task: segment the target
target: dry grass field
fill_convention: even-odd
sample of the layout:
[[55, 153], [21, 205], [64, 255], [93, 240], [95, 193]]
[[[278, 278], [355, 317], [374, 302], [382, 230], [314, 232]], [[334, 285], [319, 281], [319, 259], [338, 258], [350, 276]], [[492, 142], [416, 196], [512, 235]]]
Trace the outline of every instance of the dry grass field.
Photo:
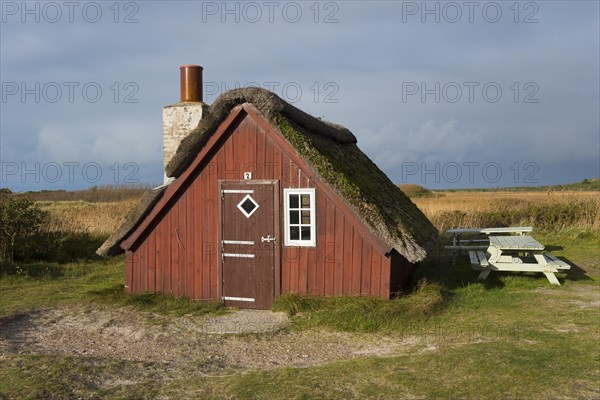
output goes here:
[[131, 208], [136, 204], [137, 200], [133, 199], [129, 199], [111, 202], [88, 202], [79, 200], [75, 201], [40, 201], [36, 203], [44, 210], [50, 213], [50, 223], [48, 227], [49, 231], [55, 231], [75, 233], [87, 233], [93, 235], [108, 235], [114, 231], [124, 219]]
[[523, 191], [519, 192], [511, 191], [472, 191], [434, 192], [432, 197], [413, 198], [413, 200], [428, 217], [433, 217], [440, 212], [457, 210], [466, 212], [487, 211], [499, 208], [508, 208], [517, 209], [530, 204], [566, 204], [583, 201], [596, 201], [600, 200], [600, 192], [564, 192], [566, 191], [545, 192], [533, 191], [529, 192]]
[[420, 208], [441, 232], [453, 227], [483, 227], [496, 225], [494, 219], [502, 225], [528, 225], [553, 231], [575, 230], [580, 231], [600, 231], [600, 192], [533, 191], [529, 192], [523, 191], [485, 191], [481, 192], [471, 191], [458, 191], [454, 192], [432, 192], [430, 196], [412, 198], [413, 202]]

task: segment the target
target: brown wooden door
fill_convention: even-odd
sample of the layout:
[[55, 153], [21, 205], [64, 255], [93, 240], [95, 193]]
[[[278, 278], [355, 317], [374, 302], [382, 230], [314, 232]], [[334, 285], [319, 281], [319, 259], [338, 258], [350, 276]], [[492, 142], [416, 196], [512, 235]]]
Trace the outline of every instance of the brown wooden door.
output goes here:
[[276, 246], [279, 246], [280, 238], [276, 237], [277, 230], [275, 219], [278, 204], [275, 200], [276, 193], [274, 183], [255, 183], [249, 181], [237, 183], [221, 183], [221, 224], [222, 297], [226, 305], [247, 308], [270, 309], [275, 295], [275, 260]]

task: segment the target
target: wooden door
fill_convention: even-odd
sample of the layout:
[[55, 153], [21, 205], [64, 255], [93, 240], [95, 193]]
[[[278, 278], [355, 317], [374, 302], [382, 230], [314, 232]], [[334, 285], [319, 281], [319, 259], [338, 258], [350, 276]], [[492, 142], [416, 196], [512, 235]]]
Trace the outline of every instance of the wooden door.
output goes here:
[[275, 218], [278, 214], [278, 201], [274, 200], [278, 193], [273, 183], [262, 183], [250, 181], [221, 183], [221, 288], [222, 298], [226, 305], [244, 308], [270, 309], [275, 295], [275, 274], [277, 246], [279, 246], [278, 227]]

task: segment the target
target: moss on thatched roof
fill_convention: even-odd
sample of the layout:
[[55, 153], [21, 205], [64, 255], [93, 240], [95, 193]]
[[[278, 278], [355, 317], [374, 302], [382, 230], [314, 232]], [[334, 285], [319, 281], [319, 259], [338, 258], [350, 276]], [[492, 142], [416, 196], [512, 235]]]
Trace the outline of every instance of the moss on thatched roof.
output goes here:
[[[327, 184], [345, 201], [372, 232], [411, 262], [421, 261], [432, 247], [437, 231], [426, 217], [411, 201], [356, 145], [356, 137], [345, 127], [315, 118], [296, 108], [269, 91], [258, 88], [244, 88], [226, 92], [215, 101], [197, 127], [181, 143], [175, 155], [166, 168], [167, 175], [176, 178], [184, 172], [233, 108], [244, 103], [251, 103], [282, 135], [315, 172], [320, 179]], [[137, 221], [125, 221], [129, 226], [118, 230], [125, 235], [113, 235], [111, 248], [118, 245], [148, 212], [140, 214]]]
[[318, 174], [358, 215], [372, 232], [411, 262], [421, 261], [432, 247], [437, 231], [431, 223], [409, 198], [361, 151], [355, 143], [342, 143], [310, 132], [288, 119], [281, 117], [278, 122], [278, 127], [283, 135]]

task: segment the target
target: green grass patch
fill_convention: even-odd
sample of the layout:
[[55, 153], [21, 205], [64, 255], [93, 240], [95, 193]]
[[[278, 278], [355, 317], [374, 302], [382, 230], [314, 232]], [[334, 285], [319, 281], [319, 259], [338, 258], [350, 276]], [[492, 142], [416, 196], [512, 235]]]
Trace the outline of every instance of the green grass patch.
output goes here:
[[127, 294], [124, 289], [123, 267], [124, 261], [122, 256], [107, 260], [87, 260], [71, 263], [61, 264], [50, 262], [35, 262], [8, 266], [4, 266], [4, 273], [0, 279], [0, 317], [6, 316], [36, 308], [48, 307], [63, 304], [99, 304], [117, 307], [130, 306], [146, 312], [177, 316], [189, 314], [201, 315], [209, 313], [224, 313], [226, 309], [218, 302], [196, 301], [187, 298], [151, 293]]
[[445, 297], [444, 289], [441, 285], [421, 280], [411, 293], [389, 301], [376, 298], [340, 296], [334, 297], [319, 297], [290, 294], [279, 296], [276, 300], [273, 307], [274, 310], [287, 312], [291, 316], [298, 316], [293, 321], [297, 328], [306, 328], [322, 326], [341, 331], [354, 332], [389, 332], [404, 327], [410, 323], [418, 323], [441, 311], [444, 307]]
[[190, 366], [91, 358], [87, 357], [33, 356], [20, 355], [0, 361], [0, 391], [4, 398], [129, 398], [276, 399], [387, 399], [410, 398], [437, 399], [539, 399], [560, 398], [595, 399], [600, 392], [597, 383], [600, 363], [594, 338], [584, 334], [566, 334], [547, 332], [540, 332], [526, 339], [517, 341], [502, 340], [490, 343], [469, 343], [458, 346], [451, 342], [441, 344], [434, 350], [393, 357], [365, 357], [308, 368], [281, 368], [265, 370], [230, 371], [226, 376], [204, 376], [200, 365], [197, 370]]
[[[198, 394], [209, 394], [208, 398], [266, 399], [283, 397], [291, 399], [387, 399], [410, 398], [441, 399], [507, 399], [590, 398], [597, 393], [597, 373], [598, 360], [593, 351], [594, 347], [591, 342], [563, 343], [558, 335], [549, 335], [546, 341], [534, 344], [501, 342], [488, 344], [473, 344], [457, 348], [449, 347], [423, 354], [389, 358], [367, 358], [335, 363], [322, 367], [299, 369], [286, 368], [274, 371], [258, 371], [226, 379], [218, 385], [218, 392], [211, 387], [203, 388]], [[580, 370], [583, 361], [594, 367]], [[182, 383], [177, 381], [167, 391]]]
[[70, 357], [46, 355], [42, 356], [30, 355], [19, 355], [0, 360], [0, 398], [13, 399], [83, 399], [117, 398], [128, 399], [143, 399], [155, 397], [158, 391], [151, 379], [156, 376], [156, 365], [151, 363], [105, 359], [90, 357]]
[[124, 291], [122, 283], [113, 286], [100, 289], [94, 289], [86, 292], [87, 298], [96, 302], [112, 305], [132, 306], [137, 309], [149, 312], [153, 312], [165, 315], [181, 316], [191, 314], [197, 315], [212, 314], [222, 314], [226, 313], [226, 309], [223, 304], [215, 301], [195, 301], [187, 298], [154, 293], [129, 294]]

